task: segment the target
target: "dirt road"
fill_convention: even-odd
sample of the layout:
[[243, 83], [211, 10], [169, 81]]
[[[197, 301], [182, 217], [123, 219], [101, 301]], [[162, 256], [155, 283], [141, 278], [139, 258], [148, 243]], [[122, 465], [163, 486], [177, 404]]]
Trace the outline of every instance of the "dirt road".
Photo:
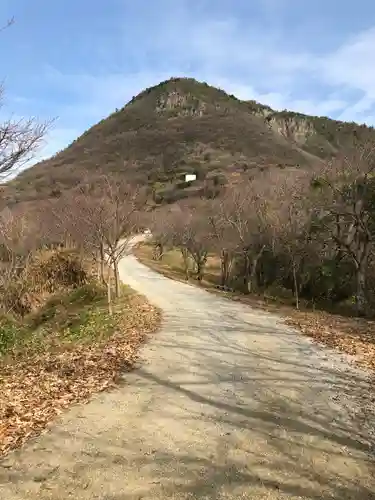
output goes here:
[[7, 459], [0, 468], [0, 498], [10, 500], [104, 499], [108, 500], [149, 499], [314, 499], [363, 500], [375, 498], [373, 413], [361, 411], [368, 386], [364, 374], [352, 368], [336, 354], [318, 347], [286, 326], [276, 317], [224, 299], [187, 285], [169, 280], [144, 267], [131, 256], [123, 258], [120, 268], [122, 279], [164, 310], [163, 328], [143, 350], [144, 363], [136, 371], [126, 375], [123, 386], [119, 390], [96, 397], [90, 404], [72, 409], [44, 435]]

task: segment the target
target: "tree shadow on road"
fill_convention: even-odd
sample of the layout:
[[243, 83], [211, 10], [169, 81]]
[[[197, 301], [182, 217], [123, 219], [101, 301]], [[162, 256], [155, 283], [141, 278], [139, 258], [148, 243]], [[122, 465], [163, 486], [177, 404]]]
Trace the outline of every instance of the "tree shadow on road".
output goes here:
[[[244, 498], [248, 499], [375, 500], [375, 476], [373, 414], [364, 412], [363, 394], [372, 387], [361, 375], [349, 370], [338, 370], [329, 364], [316, 364], [321, 356], [314, 347], [298, 342], [293, 334], [284, 332], [287, 341], [280, 344], [282, 351], [277, 357], [277, 349], [261, 348], [256, 342], [261, 337], [264, 345], [275, 343], [280, 336], [265, 327], [248, 325], [249, 342], [243, 342], [237, 333], [239, 327], [232, 318], [233, 325], [216, 331], [200, 322], [201, 340], [191, 330], [173, 338], [167, 336], [156, 339], [158, 355], [154, 363], [164, 363], [163, 370], [155, 369], [155, 365], [138, 367], [131, 382], [140, 393], [149, 395], [138, 404], [139, 420], [134, 436], [130, 427], [127, 432], [101, 428], [101, 433], [80, 437], [82, 448], [71, 469], [59, 472], [76, 498], [99, 498], [103, 500], [176, 499], [207, 499]], [[26, 468], [13, 479], [23, 481], [30, 474]], [[118, 485], [107, 484], [108, 478], [121, 478]], [[82, 485], [91, 483], [97, 477], [95, 485], [84, 490]], [[61, 431], [59, 443], [64, 443], [66, 436]], [[180, 438], [180, 429], [188, 433]], [[141, 435], [142, 425], [148, 426]], [[174, 361], [168, 365], [167, 356]], [[126, 398], [126, 390], [120, 397]]]
[[[355, 431], [348, 421], [332, 422], [332, 411], [328, 408], [326, 413], [305, 412], [283, 397], [266, 401], [259, 399], [254, 408], [227, 403], [219, 399], [205, 396], [200, 381], [196, 390], [190, 382], [185, 387], [183, 382], [176, 384], [170, 380], [162, 379], [141, 368], [137, 374], [149, 382], [163, 387], [168, 391], [174, 391], [179, 394], [175, 401], [181, 401], [181, 395], [199, 404], [202, 410], [195, 415], [191, 413], [180, 418], [213, 421], [228, 430], [225, 435], [218, 437], [218, 443], [222, 443], [221, 450], [213, 457], [194, 456], [194, 454], [168, 454], [156, 451], [151, 461], [160, 467], [169, 470], [171, 464], [177, 464], [184, 481], [180, 484], [179, 476], [168, 477], [163, 487], [164, 498], [207, 498], [212, 499], [225, 498], [228, 492], [234, 498], [270, 498], [286, 498], [368, 500], [375, 498], [372, 479], [366, 484], [366, 473], [373, 474], [375, 470], [375, 463], [370, 454], [373, 443], [368, 443], [368, 434]], [[263, 452], [257, 453], [256, 442], [253, 450], [245, 452], [251, 459], [245, 468], [242, 454], [236, 461], [237, 448], [236, 437], [245, 431], [249, 432], [250, 439], [261, 439], [267, 443], [268, 455], [264, 456]], [[339, 380], [339, 387], [347, 387], [348, 382], [344, 373], [343, 380]], [[169, 407], [171, 419], [176, 418], [175, 412]], [[205, 407], [214, 409], [206, 414]], [[118, 500], [132, 497], [120, 496]], [[271, 381], [268, 374], [267, 385]], [[256, 380], [259, 385], [259, 373]], [[343, 465], [343, 474], [339, 471]]]

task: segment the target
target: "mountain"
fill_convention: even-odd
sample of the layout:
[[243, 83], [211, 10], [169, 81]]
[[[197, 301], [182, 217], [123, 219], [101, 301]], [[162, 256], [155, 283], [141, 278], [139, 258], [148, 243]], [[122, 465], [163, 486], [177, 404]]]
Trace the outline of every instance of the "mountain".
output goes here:
[[[322, 117], [314, 117], [286, 111], [278, 112], [254, 101], [242, 101], [216, 88], [189, 78], [172, 78], [142, 92], [123, 107], [95, 125], [61, 152], [25, 171], [9, 184], [4, 191], [8, 202], [30, 201], [59, 196], [61, 192], [77, 184], [85, 172], [94, 176], [100, 169], [109, 172], [120, 172], [127, 180], [147, 185], [158, 201], [164, 200], [169, 201], [198, 193], [211, 180], [216, 185], [244, 175], [248, 175], [260, 168], [310, 167], [333, 156], [343, 146], [355, 136], [360, 140], [375, 138], [374, 129], [362, 125], [341, 122]], [[197, 181], [194, 186], [184, 186], [180, 179], [186, 173], [196, 173]]]

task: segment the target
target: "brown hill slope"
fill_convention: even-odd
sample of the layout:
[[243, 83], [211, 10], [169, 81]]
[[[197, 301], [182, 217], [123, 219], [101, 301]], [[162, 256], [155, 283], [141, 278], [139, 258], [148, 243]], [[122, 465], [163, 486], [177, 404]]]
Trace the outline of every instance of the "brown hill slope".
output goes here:
[[205, 177], [219, 174], [228, 178], [234, 175], [247, 175], [249, 170], [261, 167], [281, 167], [310, 165], [332, 156], [345, 141], [355, 133], [363, 137], [375, 134], [372, 129], [354, 124], [347, 124], [324, 118], [317, 118], [289, 112], [277, 112], [253, 101], [241, 101], [223, 91], [191, 79], [176, 77], [144, 91], [134, 98], [125, 106], [91, 128], [64, 150], [50, 159], [40, 163], [19, 175], [6, 190], [6, 199], [14, 201], [26, 201], [58, 196], [60, 192], [78, 183], [86, 170], [93, 174], [100, 169], [110, 172], [121, 172], [129, 180], [149, 185], [155, 193], [169, 191], [183, 173], [194, 172], [198, 174], [198, 186]]

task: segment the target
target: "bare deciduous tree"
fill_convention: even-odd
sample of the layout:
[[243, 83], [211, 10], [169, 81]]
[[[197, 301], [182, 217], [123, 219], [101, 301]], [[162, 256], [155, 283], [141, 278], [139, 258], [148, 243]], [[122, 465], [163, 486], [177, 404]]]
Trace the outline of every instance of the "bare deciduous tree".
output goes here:
[[237, 247], [236, 254], [242, 256], [243, 260], [243, 271], [242, 273], [245, 292], [250, 293], [255, 289], [255, 280], [258, 263], [269, 241], [269, 200], [266, 195], [266, 185], [264, 180], [261, 176], [259, 179], [249, 181], [248, 183], [229, 190], [221, 205], [221, 215], [224, 222], [230, 229]]
[[210, 229], [207, 214], [204, 207], [198, 207], [198, 209], [191, 211], [188, 222], [188, 236], [186, 244], [187, 245], [187, 249], [194, 262], [196, 271], [196, 275], [199, 283], [201, 283], [204, 277], [208, 254], [210, 248], [211, 240], [209, 231]]
[[169, 236], [168, 240], [170, 241], [172, 245], [180, 250], [182, 258], [184, 270], [185, 278], [188, 281], [190, 278], [190, 257], [188, 247], [188, 242], [190, 235], [190, 212], [185, 212], [179, 211], [172, 214], [169, 223], [166, 227], [167, 233]]
[[119, 177], [114, 177], [102, 176], [102, 197], [100, 202], [105, 214], [105, 221], [103, 227], [103, 236], [109, 263], [113, 268], [114, 272], [116, 297], [120, 297], [120, 283], [118, 267], [119, 261], [129, 248], [130, 240], [137, 231], [139, 223], [139, 213], [145, 206], [146, 200], [145, 193], [137, 186], [126, 185]]
[[171, 236], [170, 232], [171, 214], [166, 212], [166, 210], [160, 210], [156, 209], [149, 217], [149, 224], [148, 224], [152, 234], [153, 250], [153, 260], [162, 260], [164, 253], [166, 248], [170, 242]]
[[311, 205], [309, 202], [308, 194], [310, 175], [304, 172], [293, 172], [293, 176], [289, 174], [275, 175], [275, 201], [276, 205], [272, 217], [272, 221], [274, 228], [277, 243], [288, 259], [291, 270], [293, 282], [293, 290], [297, 309], [299, 309], [300, 298], [300, 294], [304, 281], [303, 264], [310, 256], [308, 251], [311, 241], [310, 223], [311, 213]]
[[375, 148], [374, 144], [370, 144], [356, 148], [352, 151], [335, 159], [324, 167], [315, 178], [313, 184], [315, 188], [315, 212], [317, 219], [336, 245], [339, 252], [348, 256], [354, 264], [356, 277], [356, 294], [357, 314], [364, 315], [366, 308], [366, 278], [370, 254], [374, 238], [374, 211], [373, 200], [375, 185], [374, 181], [375, 167]]
[[102, 281], [107, 287], [109, 312], [112, 313], [111, 269], [113, 269], [115, 285], [115, 294], [118, 298], [121, 293], [118, 265], [121, 258], [128, 249], [129, 241], [137, 230], [139, 211], [144, 208], [145, 201], [144, 192], [137, 187], [127, 185], [118, 177], [103, 175], [92, 180], [87, 175], [82, 184], [73, 191], [60, 198], [56, 212], [57, 225], [59, 225], [65, 236], [70, 238], [98, 262], [99, 274]]
[[228, 223], [226, 216], [226, 210], [225, 208], [226, 198], [223, 199], [216, 199], [209, 202], [208, 211], [208, 220], [210, 228], [210, 236], [212, 249], [216, 254], [220, 256], [220, 285], [225, 288], [229, 286], [232, 269], [235, 257], [239, 250], [238, 245], [238, 240], [236, 231], [232, 225]]

